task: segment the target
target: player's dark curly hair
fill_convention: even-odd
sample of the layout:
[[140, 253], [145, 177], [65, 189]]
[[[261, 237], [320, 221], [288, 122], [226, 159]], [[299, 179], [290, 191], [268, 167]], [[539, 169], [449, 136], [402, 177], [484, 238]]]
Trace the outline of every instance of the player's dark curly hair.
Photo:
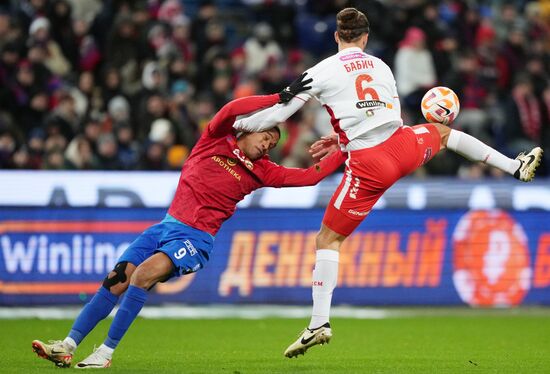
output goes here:
[[276, 126], [271, 129], [272, 130], [273, 130], [277, 132], [280, 139], [281, 135], [281, 131], [279, 127], [280, 126]]
[[[266, 131], [273, 131], [277, 132], [280, 140], [281, 136], [281, 131], [279, 126], [275, 126], [267, 130], [263, 130]], [[236, 136], [238, 138], [239, 138], [243, 135], [250, 133], [251, 132], [238, 132]]]
[[336, 17], [337, 19], [337, 32], [340, 39], [348, 43], [356, 40], [364, 33], [369, 33], [369, 22], [365, 14], [354, 8], [345, 8], [338, 13]]

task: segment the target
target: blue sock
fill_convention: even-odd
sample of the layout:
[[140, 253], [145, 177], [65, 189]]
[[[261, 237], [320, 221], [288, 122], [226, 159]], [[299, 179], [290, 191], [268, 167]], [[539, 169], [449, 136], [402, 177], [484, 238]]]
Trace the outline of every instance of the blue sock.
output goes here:
[[107, 346], [111, 348], [116, 348], [123, 336], [137, 316], [145, 303], [147, 298], [147, 291], [141, 288], [131, 285], [130, 285], [127, 290], [108, 332], [108, 336], [104, 343]]
[[119, 297], [113, 294], [107, 289], [105, 287], [101, 286], [91, 300], [84, 306], [74, 323], [68, 336], [74, 340], [77, 345], [82, 341], [97, 324], [100, 321], [107, 317], [113, 309], [117, 302]]

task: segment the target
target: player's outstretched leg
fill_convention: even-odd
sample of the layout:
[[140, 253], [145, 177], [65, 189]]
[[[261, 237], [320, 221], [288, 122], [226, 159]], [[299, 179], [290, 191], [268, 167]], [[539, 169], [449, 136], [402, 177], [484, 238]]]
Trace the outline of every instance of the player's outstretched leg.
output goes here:
[[519, 180], [526, 182], [532, 181], [534, 177], [536, 169], [541, 161], [543, 150], [539, 147], [535, 147], [528, 154], [521, 153], [513, 160], [475, 138], [467, 134], [460, 131], [451, 129], [441, 124], [430, 124], [436, 127], [441, 137], [441, 146], [449, 149], [459, 154], [472, 161], [479, 161], [499, 169], [513, 176]]
[[299, 338], [286, 349], [284, 355], [289, 358], [295, 357], [301, 354], [303, 355], [309, 348], [315, 345], [322, 345], [326, 343], [329, 343], [332, 336], [332, 332], [329, 321], [323, 325], [317, 328], [313, 329], [307, 328], [301, 333]]
[[40, 357], [52, 361], [56, 366], [64, 368], [70, 367], [72, 360], [73, 354], [72, 349], [64, 344], [63, 341], [57, 340], [58, 341], [50, 340], [47, 344], [39, 340], [34, 340], [32, 343], [32, 350]]
[[531, 181], [534, 177], [536, 169], [540, 164], [543, 152], [542, 148], [538, 147], [534, 147], [530, 152], [526, 154], [522, 152], [516, 158], [516, 160], [519, 160], [521, 164], [514, 174], [515, 178], [522, 181], [527, 182]]

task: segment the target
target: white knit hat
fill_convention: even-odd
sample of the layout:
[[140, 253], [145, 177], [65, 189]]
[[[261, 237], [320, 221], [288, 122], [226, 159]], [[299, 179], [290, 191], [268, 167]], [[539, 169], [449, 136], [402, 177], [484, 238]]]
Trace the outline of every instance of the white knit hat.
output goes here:
[[37, 17], [31, 24], [29, 28], [29, 34], [31, 35], [35, 34], [38, 30], [42, 28], [46, 28], [48, 31], [50, 28], [50, 23], [48, 19], [44, 17]]
[[150, 131], [148, 136], [151, 141], [156, 142], [162, 142], [172, 131], [172, 125], [170, 121], [161, 117], [160, 119], [157, 119], [152, 123]]

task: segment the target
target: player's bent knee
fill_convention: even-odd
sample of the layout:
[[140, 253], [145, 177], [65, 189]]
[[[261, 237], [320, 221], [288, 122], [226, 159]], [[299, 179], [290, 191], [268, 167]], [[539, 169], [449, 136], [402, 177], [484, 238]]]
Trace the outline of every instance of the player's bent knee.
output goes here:
[[433, 123], [433, 124], [438, 131], [440, 135], [441, 139], [441, 148], [445, 148], [451, 131], [451, 127], [437, 123]]
[[154, 286], [155, 283], [153, 275], [149, 272], [148, 267], [142, 264], [136, 268], [136, 271], [132, 275], [130, 283], [135, 286], [145, 289], [149, 289]]
[[163, 253], [159, 252], [148, 259], [136, 268], [130, 280], [130, 284], [148, 290], [154, 286], [157, 282], [166, 280], [174, 270], [172, 261]]
[[331, 249], [338, 250], [343, 242], [346, 238], [346, 236], [341, 235], [330, 229], [323, 224], [320, 230], [316, 237], [316, 249]]
[[104, 280], [102, 286], [104, 287], [112, 293], [118, 295], [122, 294], [127, 288], [129, 284], [129, 279], [132, 273], [135, 266], [125, 261], [117, 264], [114, 268]]

